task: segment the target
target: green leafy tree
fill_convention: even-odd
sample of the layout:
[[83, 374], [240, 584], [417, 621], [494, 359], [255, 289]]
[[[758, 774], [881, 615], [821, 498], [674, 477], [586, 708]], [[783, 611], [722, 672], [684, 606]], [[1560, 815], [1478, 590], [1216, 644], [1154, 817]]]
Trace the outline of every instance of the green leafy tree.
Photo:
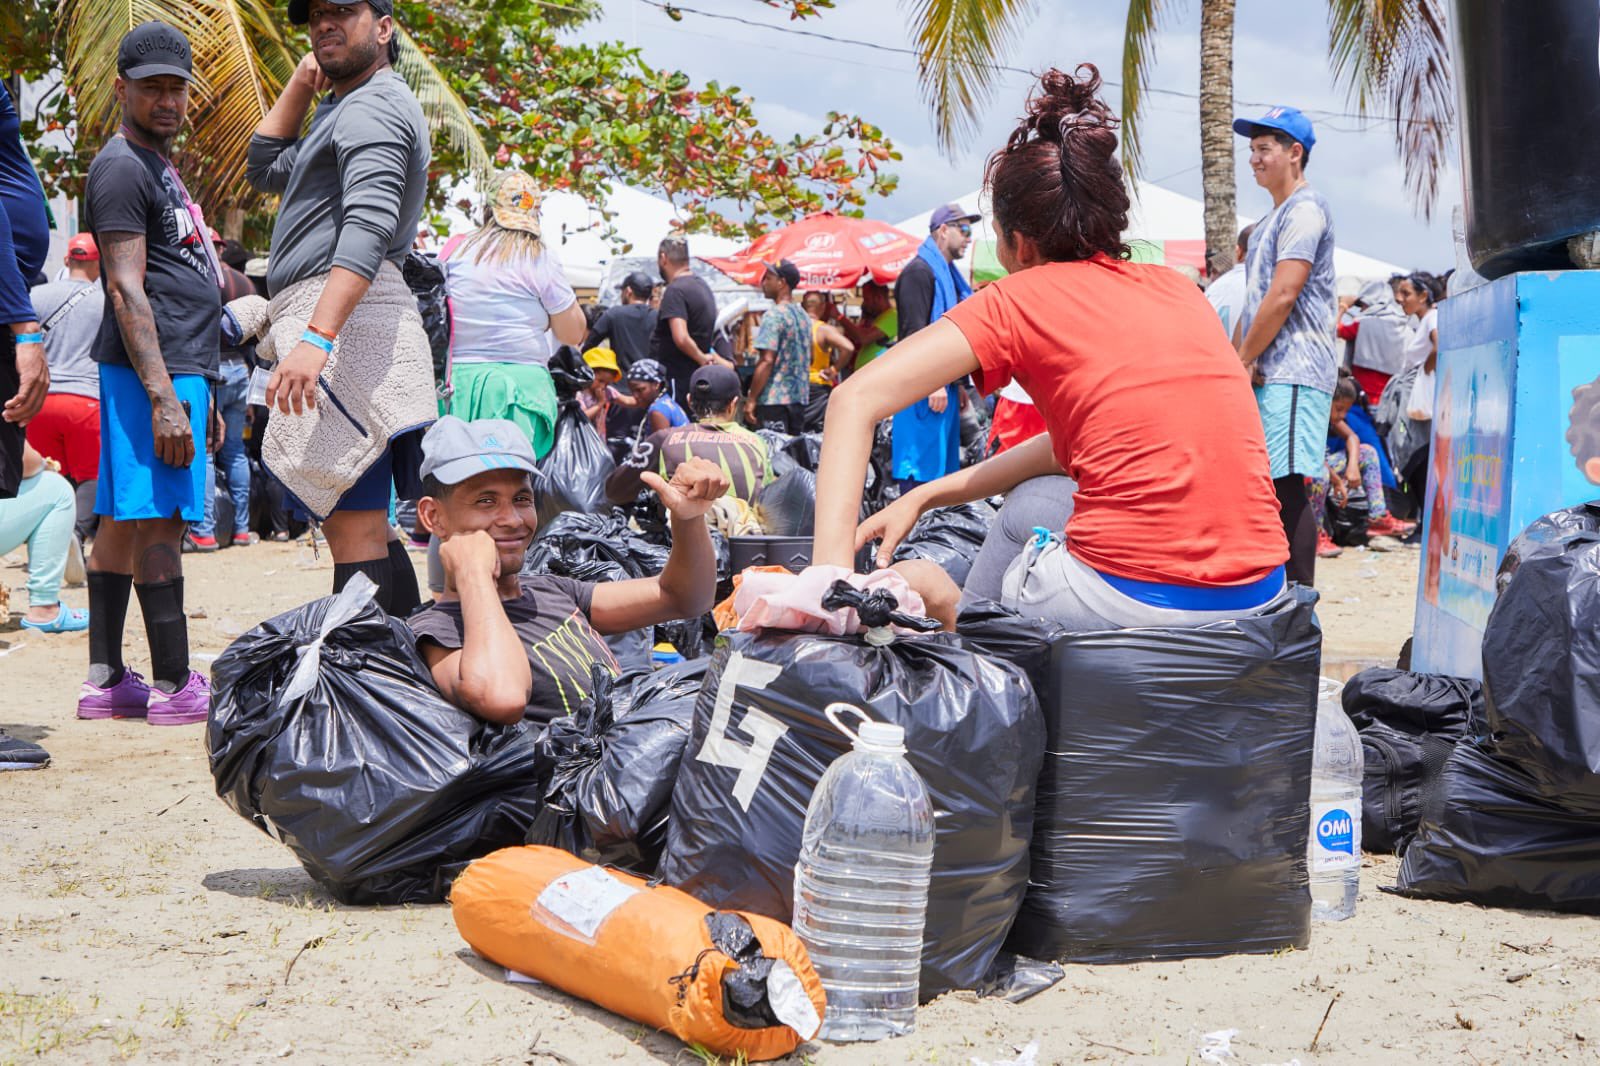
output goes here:
[[[681, 208], [692, 229], [751, 233], [820, 208], [859, 213], [869, 196], [891, 192], [896, 182], [885, 166], [900, 157], [881, 130], [856, 115], [831, 114], [818, 132], [780, 140], [759, 127], [752, 100], [735, 86], [694, 85], [685, 74], [649, 67], [635, 50], [616, 43], [583, 44], [563, 33], [595, 17], [600, 7], [591, 0], [400, 0], [395, 9], [403, 47], [398, 69], [413, 87], [435, 134], [430, 205], [439, 210], [454, 191], [494, 166], [520, 166], [549, 188], [571, 190], [599, 202], [616, 181], [664, 192]], [[199, 83], [178, 153], [190, 187], [227, 230], [264, 244], [274, 202], [251, 191], [243, 177], [248, 138], [308, 47], [303, 31], [287, 24], [279, 0], [9, 0], [0, 16], [0, 44], [13, 73], [60, 83], [24, 128], [48, 188], [78, 194], [89, 162], [118, 119], [111, 91], [118, 40], [133, 24], [159, 17], [185, 30], [193, 46]], [[795, 17], [814, 14], [827, 0], [773, 0]]]

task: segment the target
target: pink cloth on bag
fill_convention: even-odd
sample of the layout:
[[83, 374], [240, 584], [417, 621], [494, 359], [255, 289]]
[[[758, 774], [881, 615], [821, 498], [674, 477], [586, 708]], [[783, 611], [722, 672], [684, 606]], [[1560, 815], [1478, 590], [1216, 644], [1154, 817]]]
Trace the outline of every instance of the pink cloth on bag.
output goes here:
[[800, 573], [745, 572], [734, 600], [740, 631], [777, 630], [818, 633], [838, 636], [862, 631], [863, 627], [854, 609], [825, 610], [821, 605], [822, 598], [835, 582], [841, 579], [862, 590], [887, 590], [898, 602], [900, 611], [914, 615], [924, 615], [925, 603], [901, 574], [891, 569], [877, 570], [870, 574], [856, 574], [841, 566], [810, 566]]

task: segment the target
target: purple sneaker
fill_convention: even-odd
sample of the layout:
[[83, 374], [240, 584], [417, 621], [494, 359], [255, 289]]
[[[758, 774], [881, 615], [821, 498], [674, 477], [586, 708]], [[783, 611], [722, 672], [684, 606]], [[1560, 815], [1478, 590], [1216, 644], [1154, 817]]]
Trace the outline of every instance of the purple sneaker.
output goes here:
[[170, 695], [153, 686], [150, 690], [148, 700], [148, 724], [165, 726], [190, 724], [207, 721], [210, 707], [209, 680], [204, 674], [191, 670], [189, 679], [181, 689]]
[[146, 718], [151, 688], [143, 677], [134, 670], [125, 668], [122, 678], [113, 686], [103, 688], [85, 681], [80, 688], [80, 697], [77, 708], [77, 718], [88, 720], [119, 718]]

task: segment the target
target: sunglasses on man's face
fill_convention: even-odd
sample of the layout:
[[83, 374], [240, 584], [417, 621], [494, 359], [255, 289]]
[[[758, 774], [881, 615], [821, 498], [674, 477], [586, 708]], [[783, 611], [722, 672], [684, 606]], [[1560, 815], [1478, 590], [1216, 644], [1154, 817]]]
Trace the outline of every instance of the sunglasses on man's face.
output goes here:
[[970, 237], [973, 229], [969, 223], [946, 223], [958, 231], [961, 235]]

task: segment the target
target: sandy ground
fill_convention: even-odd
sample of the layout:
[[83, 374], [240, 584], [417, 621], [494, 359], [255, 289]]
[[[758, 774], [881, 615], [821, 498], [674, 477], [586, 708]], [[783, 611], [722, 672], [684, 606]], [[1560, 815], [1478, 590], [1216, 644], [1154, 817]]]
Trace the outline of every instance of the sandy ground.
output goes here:
[[[214, 798], [200, 728], [158, 729], [131, 722], [78, 722], [72, 711], [87, 652], [83, 635], [45, 637], [17, 629], [0, 622], [0, 727], [47, 745], [56, 760], [44, 773], [0, 773], [0, 1061], [243, 1063], [692, 1063], [698, 1060], [674, 1040], [544, 988], [509, 985], [464, 947], [445, 907], [345, 909], [316, 890], [289, 854]], [[1039, 1040], [1038, 1062], [1197, 1062], [1203, 1034], [1233, 1028], [1235, 1061], [1254, 1063], [1438, 1062], [1519, 1063], [1600, 1060], [1595, 919], [1401, 900], [1378, 890], [1396, 879], [1394, 859], [1367, 859], [1357, 918], [1317, 930], [1311, 949], [1274, 956], [1108, 967], [1071, 967], [1060, 985], [1020, 1006], [952, 994], [922, 1010], [914, 1037], [855, 1047], [809, 1046], [790, 1063], [966, 1063], [1010, 1059], [1016, 1046]], [[186, 561], [195, 652], [212, 656], [255, 620], [322, 593], [330, 568], [300, 545], [259, 545]], [[1393, 656], [1410, 629], [1417, 554], [1352, 552], [1321, 567], [1328, 669], [1341, 674]], [[135, 665], [146, 661], [136, 607], [128, 627]], [[21, 604], [22, 571], [0, 568]]]

